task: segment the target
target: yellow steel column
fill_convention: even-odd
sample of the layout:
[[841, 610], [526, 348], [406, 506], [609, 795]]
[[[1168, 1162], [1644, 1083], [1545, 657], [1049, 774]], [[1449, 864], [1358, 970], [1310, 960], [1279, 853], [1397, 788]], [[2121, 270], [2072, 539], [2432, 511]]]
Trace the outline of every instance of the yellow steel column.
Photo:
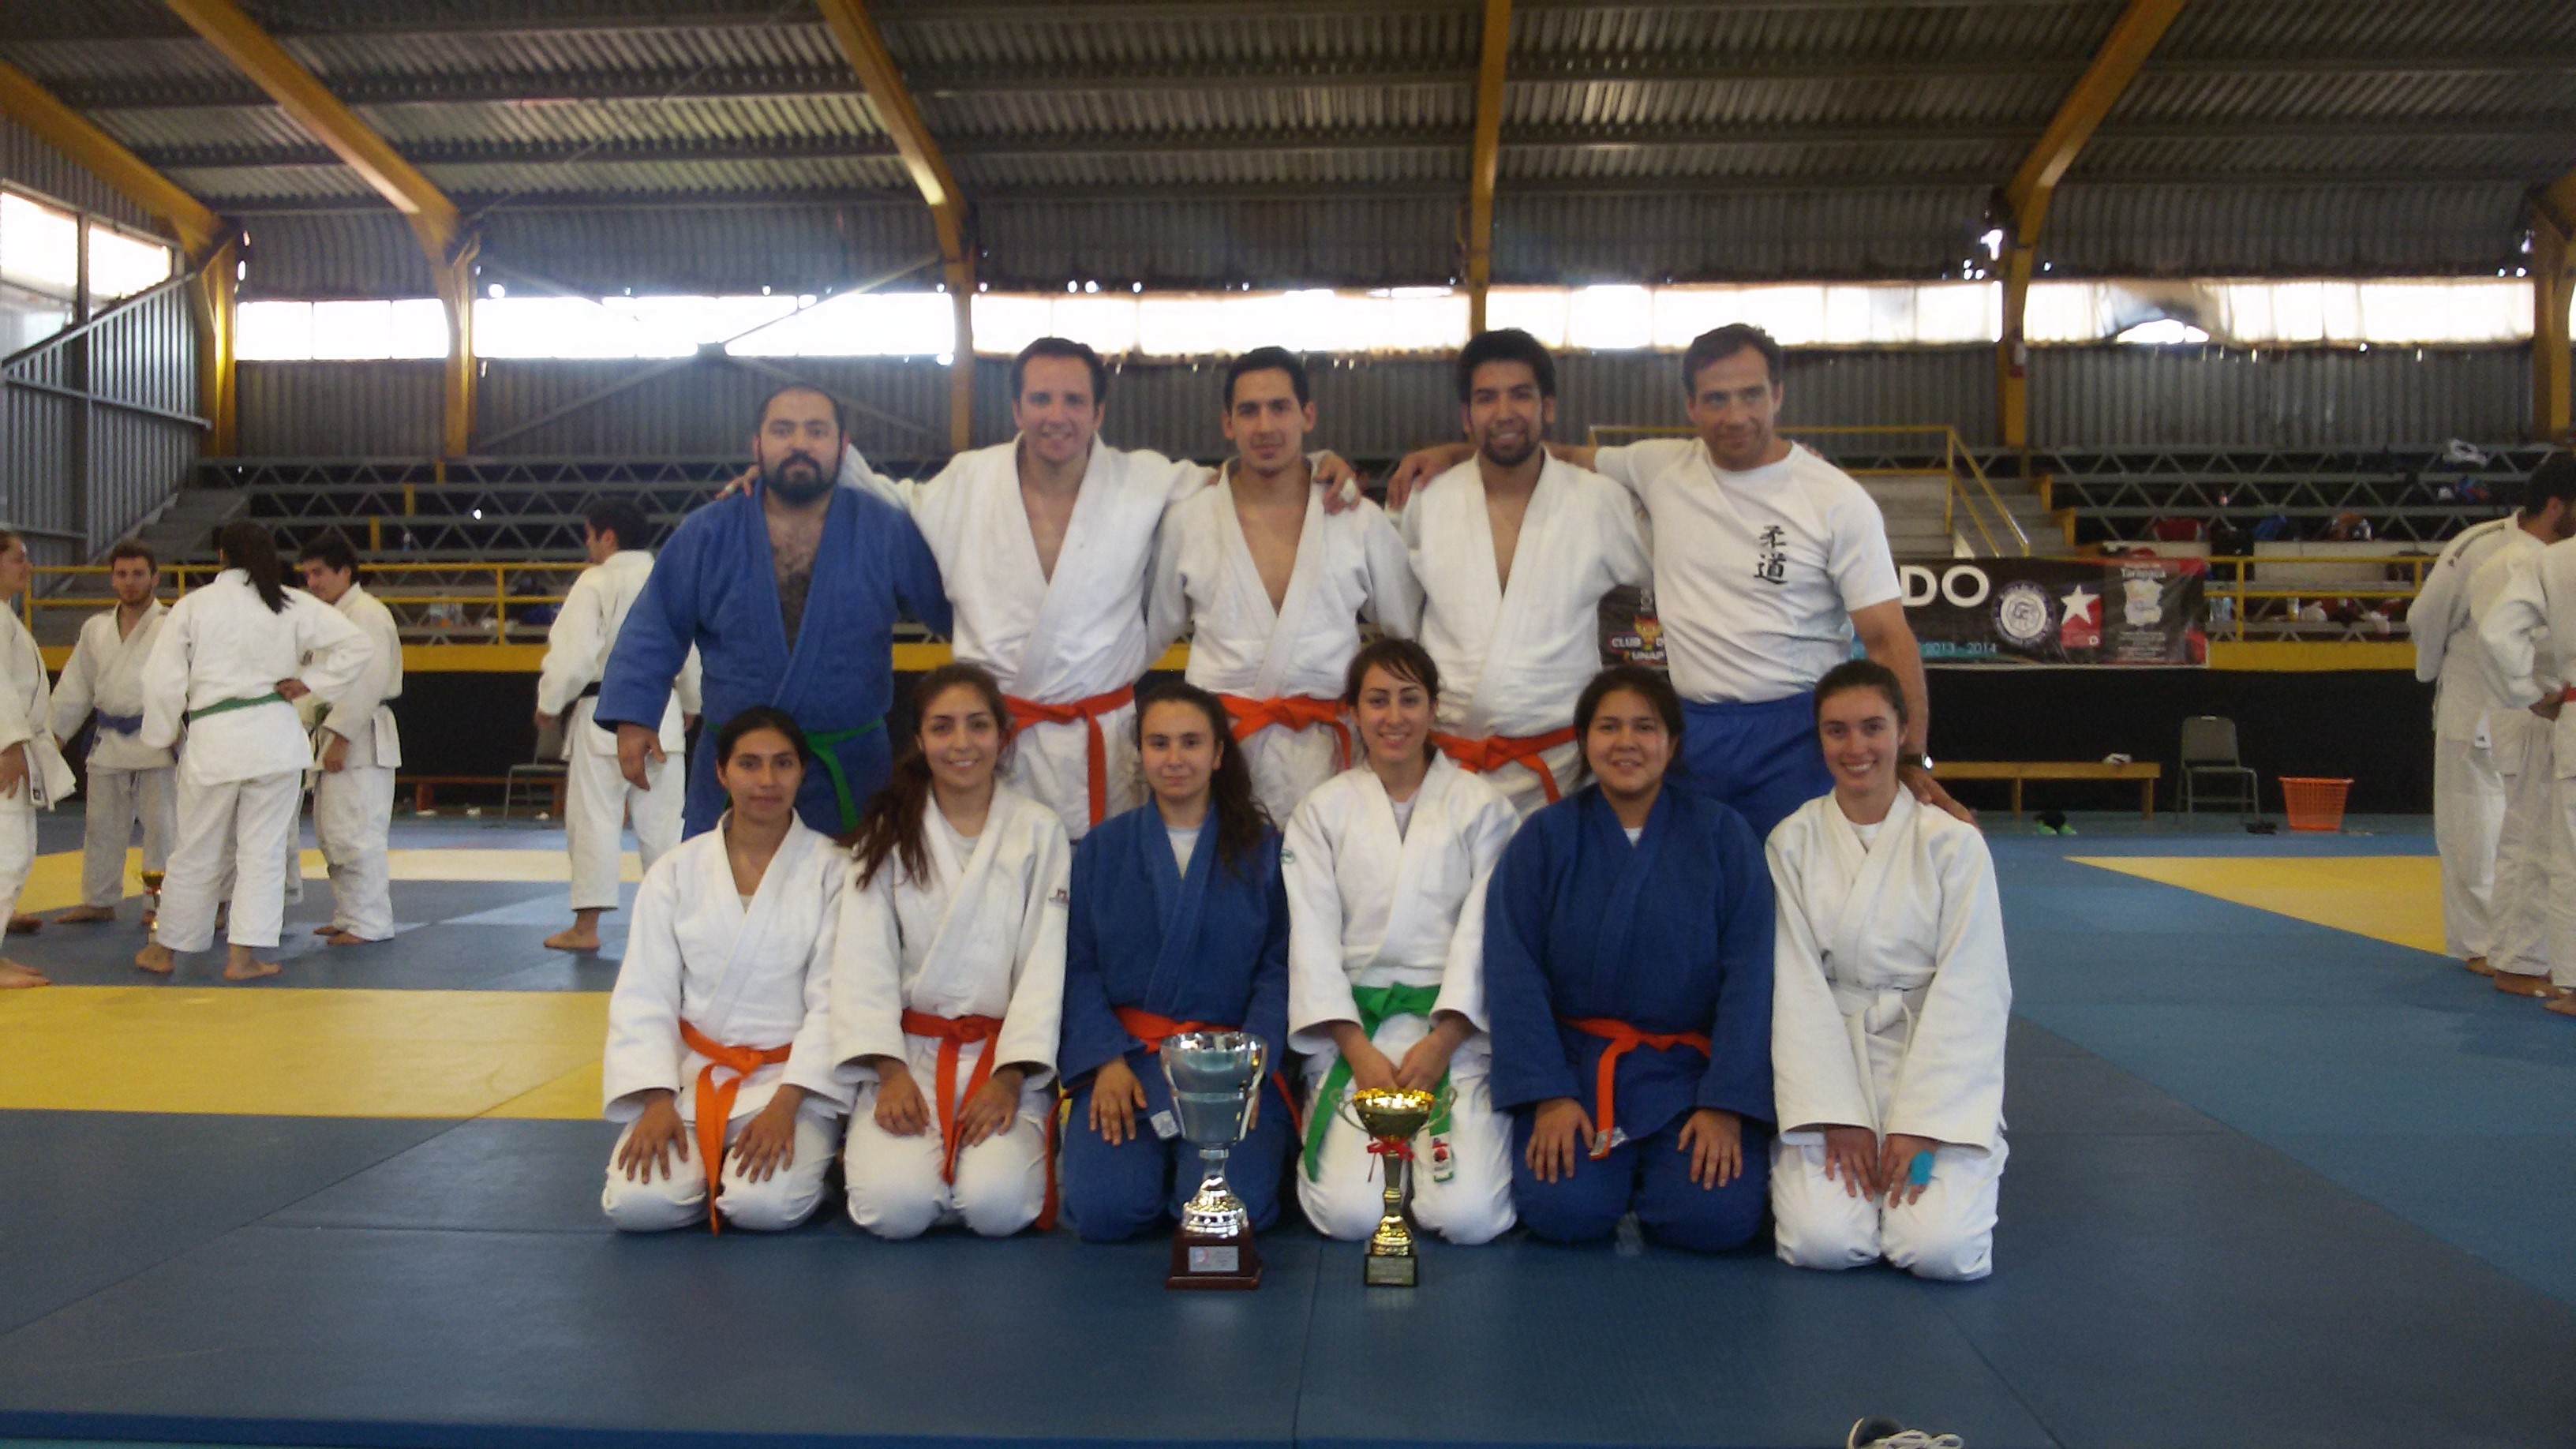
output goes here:
[[471, 452], [477, 366], [473, 343], [473, 264], [479, 250], [479, 238], [469, 234], [461, 238], [454, 256], [442, 263], [432, 254], [433, 280], [447, 315], [451, 346], [443, 371], [443, 408], [442, 457], [459, 458]]
[[446, 376], [443, 454], [454, 457], [469, 450], [473, 426], [470, 276], [476, 245], [456, 204], [229, 0], [164, 0], [168, 7], [397, 209], [416, 234], [449, 317], [451, 344]]
[[1469, 334], [1485, 331], [1492, 264], [1493, 208], [1498, 176], [1498, 155], [1509, 51], [1510, 0], [1485, 0], [1479, 63], [1466, 241], [1466, 275], [1469, 304]]
[[963, 452], [972, 446], [974, 352], [972, 306], [974, 290], [972, 258], [970, 254], [944, 268], [946, 283], [951, 296], [955, 338], [952, 350], [950, 441], [952, 452]]
[[2576, 421], [2572, 421], [2570, 307], [2576, 300], [2576, 173], [2572, 173], [2538, 195], [2532, 208], [2534, 316], [2531, 369], [2533, 391], [2532, 430], [2536, 438], [2568, 442], [2576, 432]]
[[196, 322], [201, 410], [210, 427], [202, 451], [218, 457], [237, 453], [237, 425], [235, 325], [239, 244], [228, 239], [218, 248], [190, 290]]
[[835, 43], [853, 69], [916, 188], [930, 209], [957, 326], [951, 389], [951, 446], [960, 452], [971, 445], [973, 369], [971, 314], [974, 260], [966, 202], [863, 0], [816, 0]]
[[2126, 90], [2182, 7], [2184, 0], [2130, 0], [2092, 62], [2059, 107], [2042, 137], [2004, 190], [2002, 198], [2007, 232], [2002, 320], [1997, 355], [1999, 430], [2004, 447], [2028, 447], [2025, 320], [2028, 289], [2036, 261], [2036, 249], [2052, 194], [2096, 128]]

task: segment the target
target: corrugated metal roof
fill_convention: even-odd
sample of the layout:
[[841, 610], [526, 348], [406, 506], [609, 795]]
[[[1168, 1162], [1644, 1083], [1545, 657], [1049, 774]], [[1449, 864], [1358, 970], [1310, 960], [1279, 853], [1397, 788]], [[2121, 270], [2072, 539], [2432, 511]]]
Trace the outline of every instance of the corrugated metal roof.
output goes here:
[[0, 177], [81, 208], [138, 227], [156, 229], [150, 217], [141, 208], [61, 152], [6, 117], [0, 115]]
[[1495, 263], [1497, 280], [1524, 284], [1603, 281], [1727, 281], [1799, 276], [1821, 279], [1888, 277], [1927, 278], [1952, 274], [1985, 226], [1986, 189], [1963, 187], [1804, 191], [1720, 190], [1646, 197], [1500, 195], [1497, 204]]
[[[1014, 235], [987, 263], [1033, 277], [1076, 255], [1095, 270], [1222, 281], [1207, 258], [1249, 254], [1267, 275], [1352, 282], [1455, 267], [1454, 209], [1466, 181], [1481, 7], [1470, 0], [1280, 0], [1276, 4], [879, 0], [874, 12], [989, 233]], [[1779, 5], [1525, 0], [1514, 11], [1501, 176], [1533, 203], [1502, 249], [1529, 265], [1588, 275], [1613, 258], [1645, 275], [1842, 276], [1870, 264], [1922, 276], [1949, 265], [1956, 205], [1936, 225], [1903, 220], [1923, 192], [1983, 194], [2009, 177], [2119, 13], [2122, 0], [2005, 0]], [[2154, 256], [2199, 271], [2257, 256], [2373, 255], [2382, 270], [2435, 271], [2511, 240], [2491, 197], [2576, 167], [2576, 7], [2493, 0], [2431, 6], [2210, 0], [2189, 7], [2078, 163], [2055, 203], [2053, 257]], [[278, 0], [257, 12], [287, 46], [468, 207], [535, 208], [600, 198], [836, 200], [909, 196], [906, 179], [818, 17], [783, 0]], [[357, 179], [151, 0], [90, 0], [0, 11], [0, 53], [93, 110], [104, 126], [222, 207], [246, 208], [367, 196]], [[2371, 238], [2293, 232], [2322, 211], [2273, 197], [2259, 236], [2229, 234], [2251, 191], [2365, 189], [2374, 177], [2417, 185], [2450, 175], [2478, 189], [2472, 216]], [[1015, 234], [993, 211], [1052, 197], [1096, 202], [1131, 248], [1114, 267], [1098, 244]], [[1425, 240], [1339, 275], [1319, 271], [1388, 244], [1367, 202], [1404, 191], [1441, 222]], [[2105, 188], [2151, 189], [2161, 206], [2125, 244], [2081, 231], [2084, 194]], [[700, 239], [668, 233], [672, 256], [612, 247], [645, 278], [748, 274], [706, 265]], [[1825, 195], [1876, 187], [1896, 195], [1879, 239], [1822, 229], [1843, 204]], [[1186, 262], [1150, 241], [1153, 207], [1183, 229], [1234, 216]], [[785, 285], [846, 263], [849, 250], [820, 242], [816, 260], [749, 246]], [[1225, 207], [1284, 192], [1306, 209], [1294, 231], [1247, 221]], [[1805, 207], [1715, 192], [1814, 185]], [[2107, 194], [2093, 215], [2129, 214]]]
[[2447, 0], [2437, 4], [2317, 3], [2271, 0], [2267, 3], [2186, 4], [2159, 49], [2160, 58], [2240, 54], [2276, 55], [2341, 51], [2401, 55], [2411, 51], [2445, 53], [2478, 52], [2501, 55], [2538, 47], [2564, 48], [2576, 42], [2576, 9], [2542, 0]]
[[2234, 187], [2097, 185], [2068, 187], [2052, 206], [2040, 257], [2063, 274], [2084, 276], [2474, 274], [2513, 263], [2523, 215], [2524, 188], [2514, 183]]

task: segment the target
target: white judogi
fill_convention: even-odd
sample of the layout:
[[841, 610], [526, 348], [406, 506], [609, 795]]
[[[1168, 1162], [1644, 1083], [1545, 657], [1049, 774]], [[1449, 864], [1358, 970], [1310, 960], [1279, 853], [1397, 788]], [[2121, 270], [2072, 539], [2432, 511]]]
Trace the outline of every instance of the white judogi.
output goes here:
[[[2495, 879], [2496, 948], [2489, 959], [2496, 969], [2531, 975], [2546, 972], [2555, 985], [2576, 990], [2576, 867], [2576, 778], [2576, 710], [2563, 709], [2552, 726], [2527, 713], [2528, 706], [2560, 693], [2565, 684], [2562, 640], [2576, 639], [2576, 540], [2564, 540], [2523, 552], [2478, 614], [2478, 636], [2495, 674], [2494, 689], [2502, 707], [2490, 717], [2491, 728], [2511, 716], [2530, 741], [2521, 752], [2525, 770], [2540, 767], [2549, 778], [2549, 794], [2541, 818], [2536, 860], [2525, 861], [2516, 854], [2516, 812], [2523, 809], [2529, 794], [2515, 777]], [[2541, 964], [2532, 962], [2525, 942], [2534, 905], [2542, 922]]]
[[1740, 472], [1718, 468], [1698, 438], [1669, 438], [1599, 449], [1594, 462], [1601, 475], [1631, 490], [1649, 518], [1658, 545], [1654, 555], [1655, 604], [1675, 688], [1686, 701], [1760, 703], [1804, 693], [1825, 673], [1851, 656], [1851, 612], [1902, 597], [1881, 511], [1860, 483], [1800, 444], [1778, 463]]
[[177, 838], [173, 846], [157, 929], [159, 942], [175, 951], [202, 951], [210, 944], [218, 880], [230, 861], [235, 867], [228, 938], [233, 945], [274, 948], [283, 915], [285, 862], [293, 839], [302, 773], [314, 764], [310, 742], [293, 707], [274, 701], [206, 713], [218, 705], [272, 695], [281, 680], [298, 679], [314, 694], [334, 698], [367, 668], [374, 645], [340, 613], [302, 590], [286, 588], [284, 612], [271, 613], [242, 569], [229, 569], [171, 606], [144, 669], [145, 745], [168, 747], [188, 728], [178, 765]]
[[1285, 823], [1305, 794], [1356, 761], [1339, 703], [1349, 662], [1360, 646], [1358, 619], [1364, 616], [1390, 634], [1410, 638], [1418, 627], [1422, 598], [1402, 538], [1376, 504], [1365, 500], [1340, 514], [1328, 513], [1320, 490], [1310, 488], [1293, 570], [1281, 605], [1274, 609], [1249, 547], [1230, 485], [1199, 490], [1168, 508], [1157, 550], [1149, 609], [1149, 658], [1191, 630], [1187, 681], [1228, 700], [1229, 710], [1262, 709], [1274, 701], [1303, 700], [1333, 711], [1336, 723], [1300, 727], [1284, 722], [1265, 723], [1238, 743], [1251, 770], [1256, 794], [1275, 822]]
[[[1420, 637], [1442, 675], [1437, 727], [1461, 741], [1524, 740], [1570, 730], [1578, 695], [1601, 667], [1598, 602], [1611, 588], [1647, 584], [1651, 564], [1632, 498], [1618, 484], [1549, 456], [1522, 522], [1506, 591], [1496, 567], [1490, 518], [1476, 460], [1471, 459], [1429, 481], [1409, 501], [1396, 521], [1425, 594]], [[1553, 798], [1532, 761], [1513, 761], [1490, 770], [1491, 780], [1524, 816]], [[1580, 747], [1569, 738], [1537, 755], [1560, 793], [1570, 793], [1580, 776]]]
[[[940, 567], [954, 617], [953, 657], [990, 670], [1012, 701], [1052, 706], [1083, 706], [1080, 719], [1022, 724], [1008, 782], [1056, 810], [1071, 839], [1081, 839], [1096, 822], [1142, 803], [1130, 702], [1102, 699], [1129, 690], [1154, 660], [1147, 639], [1145, 602], [1158, 531], [1167, 505], [1205, 488], [1209, 470], [1149, 451], [1117, 449], [1095, 440], [1052, 578], [1042, 572], [1019, 483], [1016, 440], [959, 454], [928, 483], [899, 483], [876, 474], [853, 449], [845, 455], [841, 477], [909, 508]], [[1095, 809], [1089, 784], [1095, 758], [1104, 778], [1104, 798]]]
[[157, 599], [149, 602], [130, 634], [119, 634], [118, 611], [112, 608], [86, 620], [52, 697], [49, 727], [56, 740], [69, 740], [93, 711], [99, 720], [87, 758], [82, 897], [88, 907], [114, 907], [123, 897], [126, 847], [139, 820], [142, 832], [142, 870], [163, 872], [175, 826], [174, 751], [144, 745], [140, 738], [143, 711], [142, 672], [167, 610]]
[[0, 628], [0, 751], [23, 745], [25, 779], [0, 800], [0, 903], [0, 919], [12, 913], [32, 869], [37, 849], [36, 809], [51, 809], [74, 789], [76, 781], [50, 730], [51, 704], [47, 673], [36, 643], [16, 614], [0, 608], [8, 622]]
[[[1014, 1234], [1039, 1218], [1047, 1194], [1049, 1122], [1062, 1003], [1070, 847], [1055, 811], [1008, 786], [997, 786], [982, 833], [964, 848], [934, 801], [924, 805], [929, 877], [915, 882], [892, 857], [865, 888], [852, 884], [845, 897], [832, 979], [832, 1057], [859, 1086], [843, 1158], [850, 1216], [859, 1226], [886, 1238], [912, 1238], [935, 1224], [960, 1222], [985, 1237]], [[955, 1153], [953, 1181], [946, 1180], [942, 1121], [962, 1111], [975, 1065], [989, 1051], [995, 1064], [1032, 1063], [1016, 1117], [1006, 1129]], [[877, 1072], [861, 1058], [904, 1059], [933, 1115], [930, 1129], [916, 1136], [895, 1136], [875, 1124]], [[956, 1050], [948, 1102], [940, 1102], [941, 1037], [905, 1030], [906, 1011], [942, 1018], [997, 1018], [998, 1034]]]
[[550, 715], [568, 715], [564, 730], [567, 789], [565, 826], [571, 878], [570, 909], [615, 910], [619, 900], [622, 828], [631, 810], [642, 864], [648, 870], [680, 840], [687, 783], [684, 715], [699, 712], [699, 663], [693, 648], [660, 722], [659, 742], [666, 759], [647, 766], [648, 789], [632, 787], [619, 769], [616, 735], [593, 724], [598, 688], [624, 619], [649, 579], [654, 555], [643, 549], [624, 549], [578, 575], [552, 625], [538, 686], [538, 709]]
[[[1306, 1056], [1306, 1113], [1339, 1113], [1348, 1096], [1318, 1100], [1326, 1077], [1339, 1055], [1326, 1023], [1362, 1020], [1351, 988], [1398, 985], [1438, 989], [1436, 1011], [1456, 1011], [1477, 1028], [1451, 1057], [1452, 1119], [1448, 1135], [1417, 1148], [1413, 1209], [1422, 1225], [1462, 1245], [1487, 1242], [1512, 1227], [1510, 1120], [1492, 1107], [1482, 941], [1488, 881], [1521, 818], [1494, 784], [1435, 758], [1402, 823], [1380, 779], [1363, 764], [1317, 787], [1293, 813], [1281, 861], [1291, 914], [1289, 1045]], [[1319, 1230], [1344, 1241], [1366, 1238], [1382, 1216], [1382, 1189], [1364, 1133], [1338, 1119], [1324, 1139], [1315, 1174], [1292, 1167], [1304, 1212]], [[1429, 1015], [1400, 1014], [1382, 1021], [1371, 1042], [1395, 1064], [1431, 1030]], [[1450, 1171], [1437, 1168], [1445, 1146]]]
[[2461, 960], [2487, 958], [2493, 946], [2492, 896], [2497, 852], [2508, 796], [2490, 726], [2491, 718], [2510, 709], [2492, 692], [2486, 658], [2469, 605], [2467, 584], [2482, 563], [2514, 534], [2528, 536], [2513, 516], [2483, 522], [2461, 532], [2444, 547], [2408, 612], [2418, 680], [2437, 684], [2433, 718], [2435, 758], [2434, 810], [2447, 951]]
[[[1773, 831], [1766, 849], [1777, 893], [1772, 1049], [1778, 1119], [1771, 1180], [1778, 1255], [1792, 1265], [1838, 1269], [1886, 1259], [1921, 1276], [1960, 1281], [1990, 1273], [1998, 1182], [2007, 1157], [2001, 1101], [2011, 990], [1994, 868], [1979, 830], [1900, 791], [1891, 812], [1866, 842], [1831, 794], [1808, 802]], [[1931, 1180], [1918, 1201], [1884, 1208], [1825, 1175], [1824, 1124], [1935, 1139]]]
[[[2554, 780], [2552, 733], [2546, 723], [2521, 708], [2501, 707], [2489, 710], [2486, 721], [2493, 759], [2506, 791], [2505, 812], [2498, 836], [2490, 911], [2489, 963], [2497, 970], [2532, 975], [2548, 973], [2548, 865]], [[2465, 606], [2483, 641], [2488, 618], [2516, 574], [2544, 552], [2544, 544], [2519, 527], [2496, 543], [2469, 578]], [[2561, 666], [2543, 628], [2539, 634], [2523, 632], [2538, 616], [2519, 614], [2512, 631], [2520, 643], [2477, 651], [2488, 694], [2502, 706], [2519, 686], [2510, 681], [2526, 667], [2557, 682]], [[2509, 651], [2515, 668], [2509, 672], [2504, 666]]]
[[[401, 763], [400, 738], [391, 704], [402, 692], [402, 649], [398, 628], [387, 607], [354, 581], [332, 606], [363, 633], [372, 647], [369, 665], [335, 697], [319, 728], [349, 741], [341, 771], [316, 770], [313, 777], [315, 842], [328, 867], [334, 898], [332, 926], [367, 941], [388, 939], [395, 930], [389, 890], [388, 842], [396, 772]], [[317, 732], [314, 743], [317, 760], [329, 741]]]
[[[761, 1065], [741, 1079], [726, 1122], [729, 1145], [785, 1084], [803, 1088], [791, 1162], [755, 1183], [728, 1159], [716, 1203], [729, 1225], [759, 1230], [789, 1229], [810, 1217], [820, 1199], [851, 1094], [831, 1061], [829, 973], [849, 856], [821, 834], [793, 821], [749, 900], [738, 891], [721, 825], [669, 853], [644, 875], [610, 1007], [603, 1077], [604, 1115], [633, 1129], [648, 1091], [672, 1090], [680, 1117], [694, 1128], [700, 1111], [699, 1086], [710, 1060], [682, 1040], [682, 1022], [715, 1043], [761, 1051], [791, 1047], [785, 1061]], [[706, 1219], [706, 1166], [693, 1131], [686, 1163], [673, 1161], [670, 1175], [630, 1181], [611, 1156], [601, 1205], [620, 1230], [655, 1231], [687, 1226]], [[719, 1086], [735, 1074], [718, 1065], [711, 1081]]]

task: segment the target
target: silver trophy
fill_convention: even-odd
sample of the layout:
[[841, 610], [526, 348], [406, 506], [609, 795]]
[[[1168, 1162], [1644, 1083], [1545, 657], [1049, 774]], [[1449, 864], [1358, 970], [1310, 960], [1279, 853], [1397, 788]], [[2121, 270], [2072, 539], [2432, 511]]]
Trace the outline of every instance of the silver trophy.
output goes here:
[[1230, 1189], [1223, 1169], [1232, 1147], [1248, 1134], [1268, 1064], [1266, 1047], [1248, 1033], [1203, 1031], [1174, 1034], [1164, 1040], [1159, 1051], [1181, 1136], [1197, 1148], [1206, 1172], [1197, 1191], [1184, 1205], [1175, 1235], [1167, 1288], [1248, 1289], [1258, 1286], [1261, 1272], [1248, 1208]]

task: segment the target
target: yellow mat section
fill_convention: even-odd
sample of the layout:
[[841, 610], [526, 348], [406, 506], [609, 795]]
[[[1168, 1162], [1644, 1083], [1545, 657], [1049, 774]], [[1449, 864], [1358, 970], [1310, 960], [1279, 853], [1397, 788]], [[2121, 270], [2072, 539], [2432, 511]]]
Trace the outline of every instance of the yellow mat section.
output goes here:
[[[395, 849], [388, 852], [390, 879], [398, 881], [529, 883], [569, 882], [569, 860], [561, 849], [491, 849], [461, 848]], [[67, 850], [38, 856], [17, 908], [24, 913], [44, 913], [81, 904], [81, 852]], [[319, 850], [302, 851], [302, 873], [307, 880], [327, 880], [327, 866]], [[141, 895], [141, 851], [129, 849], [124, 894]], [[642, 867], [637, 853], [629, 851], [622, 857], [621, 880], [631, 883], [641, 880]]]
[[2069, 857], [2077, 863], [2139, 877], [2297, 919], [2437, 954], [2444, 952], [2438, 859], [2427, 856], [2342, 856], [2338, 857]]
[[606, 993], [143, 986], [62, 986], [0, 994], [0, 1109], [347, 1117], [592, 1119], [600, 1113], [600, 1058], [605, 1036]]

